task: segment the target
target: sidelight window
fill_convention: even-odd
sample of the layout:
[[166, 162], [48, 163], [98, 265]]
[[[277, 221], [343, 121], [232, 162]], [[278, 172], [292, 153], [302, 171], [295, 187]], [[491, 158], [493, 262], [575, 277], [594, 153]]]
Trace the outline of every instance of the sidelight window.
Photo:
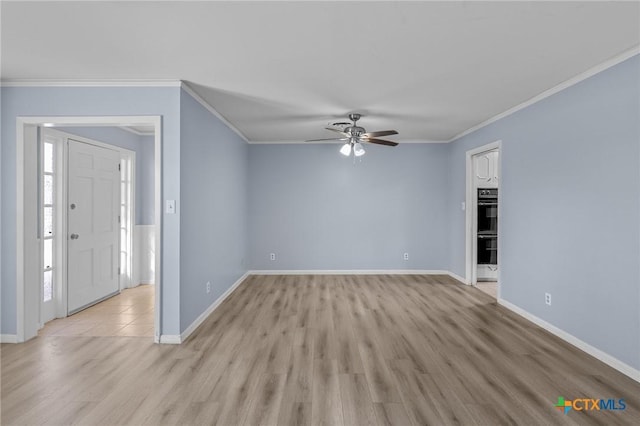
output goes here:
[[42, 272], [43, 270], [42, 292], [43, 302], [47, 302], [53, 299], [54, 284], [54, 277], [55, 247], [54, 240], [55, 236], [54, 215], [55, 185], [55, 151], [53, 143], [44, 141], [42, 147], [41, 154], [42, 152], [41, 196], [42, 210], [41, 214], [42, 222], [41, 226], [42, 232]]

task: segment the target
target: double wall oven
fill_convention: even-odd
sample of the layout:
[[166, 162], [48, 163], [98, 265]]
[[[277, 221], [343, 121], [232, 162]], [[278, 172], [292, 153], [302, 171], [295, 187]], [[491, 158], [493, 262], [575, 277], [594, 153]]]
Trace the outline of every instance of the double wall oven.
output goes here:
[[477, 196], [477, 278], [479, 281], [485, 280], [497, 280], [498, 260], [498, 188], [479, 188]]

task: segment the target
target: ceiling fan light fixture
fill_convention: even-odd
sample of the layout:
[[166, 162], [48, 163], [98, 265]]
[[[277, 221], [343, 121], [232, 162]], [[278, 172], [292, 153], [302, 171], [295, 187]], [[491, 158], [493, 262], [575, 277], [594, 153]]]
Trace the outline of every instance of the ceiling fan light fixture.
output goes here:
[[[339, 134], [339, 137], [318, 139], [306, 140], [306, 142], [345, 141], [339, 150], [343, 156], [350, 157], [353, 151], [354, 158], [363, 156], [366, 152], [363, 145], [363, 142], [382, 145], [393, 146], [398, 146], [397, 142], [377, 138], [383, 136], [397, 135], [399, 133], [395, 130], [384, 130], [371, 132], [367, 132], [365, 128], [357, 125], [358, 120], [361, 118], [361, 114], [352, 113], [348, 116], [351, 122], [336, 122], [327, 124], [331, 127], [325, 127], [325, 129]], [[346, 126], [341, 129], [336, 127]]]

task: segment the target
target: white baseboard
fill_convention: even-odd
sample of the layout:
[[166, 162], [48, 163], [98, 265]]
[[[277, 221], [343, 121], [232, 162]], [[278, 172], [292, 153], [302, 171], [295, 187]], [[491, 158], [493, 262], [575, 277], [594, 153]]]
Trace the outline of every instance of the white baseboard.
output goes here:
[[441, 270], [252, 270], [247, 273], [253, 275], [450, 275], [449, 271]]
[[249, 271], [249, 275], [446, 275], [466, 285], [471, 284], [466, 279], [452, 272], [445, 270], [253, 270]]
[[160, 337], [160, 343], [180, 344], [186, 340], [215, 310], [251, 273], [246, 272], [230, 287], [217, 299], [199, 316], [178, 336], [172, 335], [165, 335]]
[[470, 285], [470, 282], [466, 279], [452, 272], [448, 271], [445, 273], [450, 276], [452, 278], [466, 285]]
[[14, 343], [14, 344], [18, 342], [17, 337], [17, 335], [13, 334], [0, 334], [0, 343]]
[[530, 321], [574, 346], [613, 368], [633, 379], [640, 382], [640, 371], [634, 368], [601, 350], [596, 348], [559, 328], [515, 305], [505, 300], [500, 298], [497, 303]]
[[160, 338], [159, 343], [164, 344], [181, 344], [181, 336], [179, 335], [161, 335]]

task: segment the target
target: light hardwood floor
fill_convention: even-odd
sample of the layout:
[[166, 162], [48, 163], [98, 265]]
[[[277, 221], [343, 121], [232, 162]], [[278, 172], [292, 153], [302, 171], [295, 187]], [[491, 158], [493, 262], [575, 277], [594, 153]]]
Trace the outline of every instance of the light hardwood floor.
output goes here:
[[[588, 425], [640, 424], [640, 384], [625, 376], [499, 306], [495, 300], [475, 288], [463, 286], [445, 276], [250, 276], [185, 343], [178, 346], [153, 344], [149, 339], [134, 337], [82, 337], [42, 336], [20, 345], [2, 345], [1, 424], [156, 425], [160, 424], [281, 425], [306, 424], [344, 425], [553, 424]], [[626, 411], [560, 412], [553, 406], [558, 398], [624, 398]]]

